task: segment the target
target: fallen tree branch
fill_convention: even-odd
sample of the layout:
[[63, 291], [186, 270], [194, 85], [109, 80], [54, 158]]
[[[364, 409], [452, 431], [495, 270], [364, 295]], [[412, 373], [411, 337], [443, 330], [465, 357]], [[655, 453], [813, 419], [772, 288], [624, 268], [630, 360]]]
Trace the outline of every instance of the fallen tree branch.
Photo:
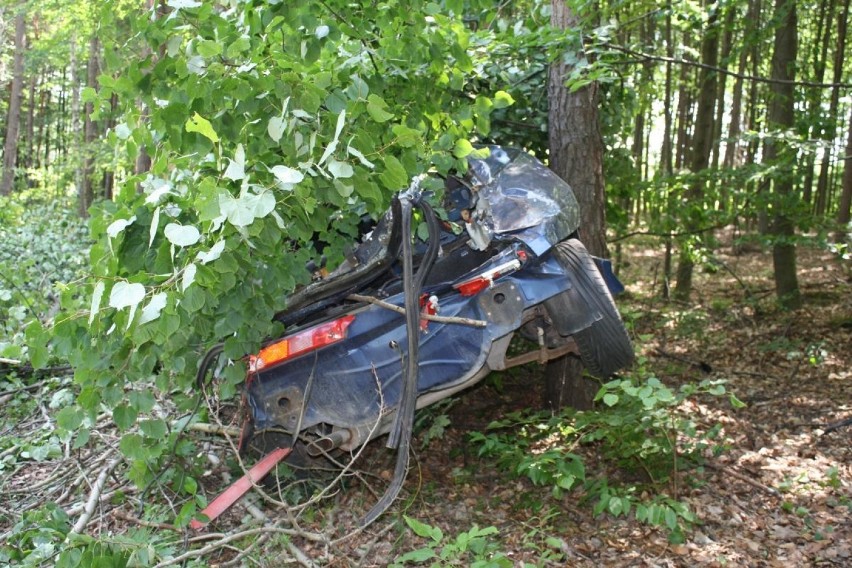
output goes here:
[[221, 424], [212, 424], [199, 422], [197, 423], [190, 423], [187, 427], [188, 430], [224, 436], [239, 437], [242, 432], [240, 428]]
[[266, 534], [282, 534], [290, 536], [297, 536], [311, 540], [324, 541], [321, 537], [300, 531], [274, 526], [268, 526], [251, 529], [231, 534], [224, 537], [201, 548], [188, 551], [171, 559], [163, 561], [155, 566], [155, 568], [165, 568], [165, 567], [183, 563], [188, 560], [205, 556], [238, 540], [251, 537], [260, 536]]
[[[458, 317], [449, 317], [425, 314], [421, 314], [421, 319], [440, 323], [457, 324], [483, 328], [488, 324], [484, 321]], [[356, 294], [350, 294], [346, 298], [353, 301], [370, 303], [389, 310], [405, 315], [405, 311], [403, 307], [395, 305], [373, 297]]]
[[782, 498], [781, 493], [776, 489], [765, 485], [734, 470], [726, 466], [718, 465], [711, 462], [705, 462], [703, 465], [718, 472], [727, 474], [760, 490], [776, 498]]
[[851, 417], [844, 420], [827, 425], [822, 429], [824, 435], [844, 427], [852, 425], [852, 417]]
[[287, 544], [288, 548], [295, 558], [300, 564], [306, 568], [316, 568], [317, 565], [312, 562], [303, 551], [296, 546], [291, 540]]
[[118, 509], [112, 510], [112, 515], [117, 518], [137, 525], [152, 528], [177, 532], [182, 531], [178, 527], [172, 524], [147, 521], [128, 514]]
[[678, 355], [672, 354], [660, 348], [652, 350], [653, 354], [679, 361], [690, 365], [700, 370], [705, 373], [713, 373], [713, 367], [704, 361], [695, 361]]
[[674, 238], [678, 237], [704, 233], [713, 230], [717, 230], [722, 228], [727, 224], [718, 224], [694, 230], [675, 232], [658, 232], [642, 230], [635, 231], [606, 240], [608, 244], [618, 242], [636, 236], [650, 236], [664, 238]]
[[122, 460], [121, 455], [110, 461], [102, 470], [95, 482], [92, 488], [88, 499], [80, 517], [69, 532], [78, 534], [83, 532], [100, 500], [103, 489], [109, 476]]

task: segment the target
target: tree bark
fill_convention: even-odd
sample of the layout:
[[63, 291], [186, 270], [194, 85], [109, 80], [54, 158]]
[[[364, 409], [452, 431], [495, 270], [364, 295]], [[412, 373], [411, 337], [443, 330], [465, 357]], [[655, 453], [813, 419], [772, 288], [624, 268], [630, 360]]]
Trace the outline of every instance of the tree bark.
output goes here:
[[[598, 122], [598, 85], [593, 83], [571, 92], [564, 85], [570, 69], [561, 56], [550, 65], [548, 81], [550, 168], [572, 186], [581, 208], [580, 238], [591, 253], [598, 256], [608, 256], [605, 235], [605, 204], [602, 160], [603, 145]], [[545, 395], [547, 404], [552, 408], [559, 408], [567, 404], [580, 408], [590, 408], [598, 386], [596, 382], [582, 377], [582, 363], [575, 356], [549, 363], [558, 367], [549, 369]], [[579, 16], [562, 0], [552, 0], [551, 26], [568, 31], [580, 28]]]
[[[699, 74], [699, 94], [695, 133], [693, 139], [690, 167], [692, 174], [699, 174], [708, 168], [713, 142], [717, 73], [711, 69], [717, 66], [719, 47], [717, 17], [713, 5], [716, 0], [708, 0], [705, 6], [709, 13], [708, 23], [701, 42], [701, 61], [704, 65]], [[692, 289], [692, 279], [694, 263], [691, 248], [682, 243], [674, 297], [679, 300], [688, 300]], [[704, 190], [704, 181], [698, 177], [691, 185], [687, 193], [687, 200], [703, 208]], [[685, 231], [692, 232], [700, 229], [701, 217], [700, 211], [696, 214], [689, 213], [683, 224]]]
[[[761, 93], [758, 82], [751, 80], [749, 89], [748, 104], [748, 131], [757, 132], [761, 131], [761, 114], [764, 103], [761, 99]], [[762, 63], [762, 42], [756, 40], [750, 45], [751, 72], [752, 76], [760, 76]], [[746, 164], [754, 164], [760, 145], [760, 137], [754, 136], [749, 142], [746, 149]], [[753, 14], [753, 21], [759, 26], [761, 21], [763, 8], [761, 0], [749, 0], [750, 10]], [[761, 234], [765, 233], [767, 222], [766, 206], [760, 203], [757, 218]], [[758, 201], [761, 199], [760, 193], [762, 184], [758, 182], [750, 182], [753, 198]], [[753, 225], [754, 215], [749, 210], [747, 219], [748, 225]]]
[[16, 165], [18, 154], [18, 138], [21, 114], [21, 103], [24, 81], [24, 67], [25, 33], [26, 29], [24, 7], [20, 5], [15, 17], [15, 50], [13, 68], [13, 76], [8, 113], [4, 151], [4, 165], [2, 179], [0, 183], [0, 195], [7, 195], [11, 193], [15, 178]]
[[836, 84], [842, 81], [847, 31], [847, 21], [849, 10], [849, 0], [845, 0], [842, 11], [838, 19], [838, 28], [834, 61], [833, 81], [836, 85], [832, 89], [828, 114], [827, 127], [823, 133], [823, 138], [825, 142], [817, 185], [814, 213], [819, 218], [824, 217], [826, 213], [829, 199], [829, 168], [831, 164], [831, 143], [835, 138], [837, 131], [839, 100], [839, 88]]
[[[720, 73], [717, 82], [716, 110], [714, 121], [714, 134], [710, 164], [712, 169], [717, 169], [721, 159], [722, 149], [721, 141], [725, 111], [725, 97], [727, 82], [727, 73]], [[727, 70], [729, 66], [734, 38], [734, 25], [737, 12], [736, 5], [725, 6], [726, 11], [723, 28], [723, 34], [720, 58], [720, 68]]]
[[850, 110], [847, 141], [844, 162], [844, 167], [842, 181], [842, 192], [839, 203], [837, 215], [838, 228], [835, 237], [835, 242], [843, 242], [850, 232], [850, 210], [852, 207], [852, 110]]
[[[723, 167], [730, 168], [740, 163], [739, 154], [740, 144], [738, 140], [741, 132], [743, 89], [744, 81], [742, 77], [745, 74], [748, 56], [748, 50], [744, 44], [739, 55], [737, 70], [738, 76], [735, 81], [733, 90], [728, 131], [728, 136], [723, 161]], [[744, 34], [744, 43], [754, 25], [751, 3], [747, 13], [747, 28]]]
[[[94, 142], [96, 138], [96, 124], [92, 117], [94, 108], [92, 102], [87, 102], [85, 106], [84, 139], [84, 147], [83, 178], [82, 191], [79, 195], [78, 203], [80, 217], [88, 217], [88, 210], [94, 200]], [[87, 87], [97, 88], [99, 40], [94, 34], [90, 39], [89, 48], [89, 55], [87, 67]]]
[[78, 196], [78, 210], [82, 209], [80, 196], [84, 195], [84, 172], [80, 154], [81, 136], [80, 82], [78, 77], [79, 71], [78, 48], [76, 30], [71, 35], [69, 67], [71, 96], [71, 130], [68, 142], [65, 146], [70, 148], [70, 156], [74, 164], [75, 178], [75, 185]]
[[[51, 90], [43, 88], [40, 94], [39, 131], [37, 138], [38, 142], [35, 167], [39, 167], [50, 164], [50, 125], [48, 121], [48, 115], [51, 99]], [[47, 78], [46, 79], [42, 82], [46, 82]]]
[[[691, 67], [683, 64], [680, 68], [678, 94], [676, 140], [675, 143], [674, 166], [677, 171], [684, 167], [690, 142], [690, 131], [692, 127], [693, 119], [693, 99], [689, 87], [689, 82]], [[682, 39], [685, 48], [692, 48], [689, 35], [684, 35]]]
[[[828, 50], [831, 34], [831, 23], [834, 18], [836, 4], [835, 0], [822, 0], [817, 20], [817, 26], [813, 48], [813, 58], [814, 80], [818, 82], [823, 82], [825, 73]], [[822, 138], [825, 123], [822, 97], [822, 90], [813, 89], [808, 92], [808, 107], [809, 137], [813, 140]], [[815, 159], [816, 151], [807, 155], [804, 169], [805, 173], [803, 185], [803, 200], [810, 204], [812, 200], [816, 161]]]
[[[801, 306], [801, 297], [798, 286], [796, 268], [796, 250], [792, 240], [794, 236], [794, 224], [788, 213], [790, 199], [794, 190], [793, 174], [795, 151], [782, 141], [770, 138], [765, 148], [767, 164], [776, 164], [778, 171], [773, 181], [774, 196], [773, 221], [770, 227], [770, 233], [773, 237], [773, 262], [775, 274], [776, 295], [780, 304], [785, 308], [792, 309]], [[771, 94], [768, 106], [768, 128], [772, 131], [781, 132], [792, 128], [794, 124], [794, 93], [795, 65], [797, 54], [797, 21], [795, 0], [775, 0], [775, 18], [780, 23], [776, 30], [772, 60], [772, 75]]]
[[[672, 125], [673, 121], [672, 112], [672, 82], [673, 74], [672, 63], [667, 62], [665, 71], [664, 130], [660, 161], [660, 168], [664, 177], [669, 177], [673, 174]], [[666, 237], [661, 292], [661, 296], [665, 299], [669, 299], [672, 271], [672, 256], [673, 240], [671, 233], [670, 222], [667, 221], [669, 235]], [[667, 12], [664, 35], [666, 44], [666, 53], [670, 62], [674, 57], [674, 48], [672, 40], [671, 0], [667, 4]], [[666, 187], [665, 215], [668, 219], [672, 215], [674, 206], [674, 197], [670, 188]]]
[[25, 150], [19, 161], [22, 166], [26, 168], [31, 168], [34, 162], [35, 122], [35, 96], [37, 85], [37, 74], [33, 71], [29, 77], [28, 92], [28, 101], [26, 115], [26, 121], [24, 131], [24, 144]]

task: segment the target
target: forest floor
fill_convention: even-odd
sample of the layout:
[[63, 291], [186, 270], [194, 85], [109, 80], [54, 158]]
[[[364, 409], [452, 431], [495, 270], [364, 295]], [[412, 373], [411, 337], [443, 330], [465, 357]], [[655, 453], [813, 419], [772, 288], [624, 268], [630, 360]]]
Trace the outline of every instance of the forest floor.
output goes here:
[[[636, 523], [636, 519], [593, 514], [591, 503], [582, 503], [579, 492], [568, 492], [556, 501], [547, 487], [537, 487], [524, 477], [508, 480], [504, 472], [469, 448], [468, 432], [484, 430], [490, 422], [515, 411], [541, 404], [541, 369], [533, 366], [505, 377], [499, 390], [489, 381], [467, 393], [447, 412], [450, 422], [443, 437], [421, 452], [407, 482], [406, 514], [442, 528], [445, 534], [455, 535], [475, 525], [498, 527], [501, 548], [517, 565], [584, 566], [852, 566], [852, 424], [825, 433], [827, 427], [852, 417], [852, 273], [830, 254], [814, 249], [799, 250], [799, 276], [806, 307], [792, 313], [775, 308], [771, 254], [755, 250], [734, 255], [729, 247], [716, 253], [714, 273], [698, 273], [694, 285], [694, 305], [663, 304], [654, 293], [662, 267], [662, 251], [639, 245], [625, 247], [621, 276], [629, 291], [618, 302], [633, 321], [640, 351], [652, 373], [670, 386], [707, 379], [725, 379], [727, 388], [747, 405], [736, 410], [723, 398], [709, 398], [690, 403], [697, 422], [722, 425], [727, 449], [703, 468], [678, 473], [677, 494], [696, 514], [698, 521], [683, 544], [669, 545], [665, 531]], [[366, 563], [375, 565], [419, 544], [389, 539], [374, 547]], [[582, 449], [587, 471], [596, 471], [593, 447]]]
[[[134, 489], [117, 486], [120, 476], [104, 475], [106, 499], [99, 502], [87, 529], [90, 534], [121, 534], [144, 527], [152, 545], [167, 547], [151, 551], [165, 566], [185, 552], [213, 543], [198, 565], [309, 566], [384, 566], [408, 552], [425, 547], [467, 566], [466, 555], [449, 551], [457, 536], [476, 527], [497, 529], [486, 538], [491, 550], [504, 554], [516, 566], [798, 566], [852, 566], [852, 426], [830, 427], [852, 417], [852, 269], [824, 251], [802, 247], [799, 253], [799, 276], [806, 306], [791, 313], [775, 308], [770, 253], [755, 250], [734, 255], [728, 246], [718, 250], [711, 272], [696, 273], [693, 303], [662, 302], [656, 293], [662, 268], [662, 248], [636, 241], [624, 246], [620, 277], [629, 290], [619, 299], [646, 370], [671, 387], [707, 379], [720, 379], [747, 406], [734, 409], [726, 397], [704, 397], [687, 402], [687, 411], [704, 427], [720, 424], [725, 449], [698, 468], [677, 472], [668, 490], [689, 506], [698, 519], [680, 544], [670, 544], [665, 530], [637, 522], [632, 516], [595, 515], [581, 488], [554, 498], [550, 488], [533, 485], [527, 477], [512, 477], [487, 458], [480, 458], [468, 435], [513, 412], [542, 406], [542, 368], [533, 365], [486, 380], [424, 417], [425, 425], [414, 442], [415, 454], [401, 497], [385, 515], [365, 531], [357, 531], [357, 519], [368, 510], [391, 477], [395, 457], [380, 441], [368, 445], [357, 463], [361, 483], [351, 481], [334, 488], [317, 507], [284, 513], [256, 498], [236, 508], [216, 523], [218, 534], [184, 539], [168, 525], [140, 522], [135, 508], [121, 505]], [[98, 468], [79, 460], [69, 476], [59, 455], [33, 456], [41, 446], [33, 445], [25, 458], [0, 472], [0, 546], [8, 535], [21, 536], [19, 512], [56, 500], [80, 515], [87, 491], [80, 491], [76, 499], [65, 494], [72, 478], [80, 488], [96, 485]], [[24, 448], [27, 437], [51, 427], [49, 412], [43, 405], [1, 433]], [[406, 529], [403, 514], [442, 530], [433, 541]], [[213, 466], [201, 482], [209, 496], [223, 489], [222, 467]], [[589, 476], [604, 472], [592, 445], [579, 447]], [[51, 407], [60, 406], [70, 387], [61, 381], [52, 383]], [[224, 457], [230, 450], [222, 440], [211, 436], [204, 447]], [[263, 532], [257, 519], [288, 521], [280, 532]], [[116, 443], [117, 437], [104, 428], [100, 442], [106, 446]], [[229, 540], [221, 534], [245, 531], [239, 539]], [[4, 403], [18, 404], [8, 394]]]

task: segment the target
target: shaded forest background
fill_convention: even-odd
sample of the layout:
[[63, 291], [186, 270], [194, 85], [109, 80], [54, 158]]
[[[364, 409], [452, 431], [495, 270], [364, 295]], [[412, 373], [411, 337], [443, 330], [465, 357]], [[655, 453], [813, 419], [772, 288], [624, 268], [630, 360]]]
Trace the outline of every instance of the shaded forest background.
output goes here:
[[[771, 254], [774, 305], [788, 311], [809, 306], [801, 287], [801, 256], [847, 266], [851, 256], [852, 63], [847, 56], [849, 0], [774, 0], [594, 2], [460, 0], [358, 3], [327, 0], [300, 7], [284, 2], [165, 0], [144, 3], [55, 0], [32, 2], [4, 0], [0, 6], [0, 132], [3, 161], [0, 196], [0, 372], [5, 375], [4, 402], [14, 401], [3, 423], [8, 432], [28, 407], [22, 396], [50, 380], [49, 433], [38, 443], [10, 438], [0, 450], [5, 470], [92, 449], [107, 423], [119, 434], [86, 475], [106, 481], [117, 470], [139, 488], [166, 486], [176, 501], [146, 520], [181, 528], [205, 502], [197, 483], [203, 468], [189, 458], [199, 451], [173, 423], [197, 402], [191, 379], [206, 346], [227, 336], [226, 354], [236, 361], [277, 329], [267, 318], [306, 276], [302, 268], [317, 234], [323, 238], [332, 265], [356, 234], [359, 214], [378, 215], [413, 174], [459, 168], [478, 142], [523, 147], [554, 167], [585, 200], [603, 180], [605, 217], [587, 222], [601, 237], [597, 249], [629, 276], [631, 243], [640, 242], [661, 259], [658, 273], [643, 276], [647, 293], [672, 307], [694, 308], [693, 280], [731, 277], [750, 294], [750, 287], [719, 252]], [[4, 533], [29, 544], [34, 564], [62, 552], [68, 563], [93, 549], [83, 538], [62, 549], [65, 535], [84, 533], [93, 513], [83, 502], [70, 520], [40, 502], [38, 516]], [[661, 500], [645, 516], [681, 539], [690, 514]], [[554, 133], [592, 152], [594, 159], [559, 162]], [[222, 370], [221, 400], [232, 399], [246, 371], [239, 362]], [[620, 502], [608, 500], [602, 510], [627, 515]], [[594, 108], [573, 126], [556, 123]], [[429, 527], [407, 523], [415, 534], [429, 538]], [[53, 522], [66, 528], [47, 537], [41, 532]], [[282, 240], [302, 245], [281, 255]], [[149, 557], [175, 558], [159, 549]], [[246, 273], [257, 277], [241, 287]]]
[[[547, 68], [558, 49], [568, 42], [583, 42], [563, 56], [571, 72], [567, 82], [572, 90], [593, 82], [599, 91], [610, 228], [618, 239], [643, 222], [651, 233], [672, 233], [680, 254], [681, 295], [688, 293], [687, 266], [701, 255], [703, 230], [733, 223], [745, 233], [791, 237], [772, 220], [778, 215], [790, 218], [799, 235], [826, 236], [833, 230], [841, 243], [849, 220], [850, 190], [844, 167], [850, 143], [850, 101], [846, 51], [849, 2], [824, 0], [813, 6], [758, 1], [642, 3], [580, 6], [578, 27], [558, 37], [548, 30], [550, 5], [536, 2], [474, 3], [460, 11], [471, 33], [495, 49], [486, 54], [470, 46], [476, 66], [465, 89], [471, 94], [505, 90], [516, 103], [493, 114], [490, 128], [475, 135], [475, 140], [521, 146], [547, 157]], [[129, 6], [119, 3], [109, 19], [95, 2], [47, 2], [36, 7], [8, 2], [2, 9], [3, 50], [0, 71], [6, 94], [0, 101], [3, 143], [2, 195], [41, 192], [63, 199], [74, 193], [82, 217], [95, 199], [112, 199], [117, 181], [150, 168], [149, 141], [137, 141], [140, 156], [131, 164], [115, 151], [115, 138], [128, 139], [127, 124], [121, 120], [127, 105], [136, 101], [119, 101], [120, 81], [143, 79], [125, 71], [138, 65], [141, 73], [147, 47], [127, 19], [136, 17]], [[781, 118], [772, 106], [784, 98], [792, 105], [791, 118]], [[163, 17], [183, 2], [164, 2], [158, 9]]]

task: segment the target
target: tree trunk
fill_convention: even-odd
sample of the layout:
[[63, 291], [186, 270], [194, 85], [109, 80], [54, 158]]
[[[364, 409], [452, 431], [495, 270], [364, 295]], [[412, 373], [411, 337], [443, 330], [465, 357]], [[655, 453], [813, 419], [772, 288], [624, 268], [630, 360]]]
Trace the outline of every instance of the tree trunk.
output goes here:
[[832, 89], [828, 114], [827, 127], [823, 133], [824, 147], [817, 186], [814, 212], [817, 218], [825, 217], [827, 211], [829, 187], [829, 166], [831, 165], [832, 143], [837, 133], [839, 98], [840, 93], [837, 84], [842, 81], [843, 69], [847, 31], [847, 21], [849, 10], [849, 0], [845, 0], [842, 11], [839, 16], [834, 63], [833, 81], [835, 85]]
[[13, 68], [13, 76], [8, 113], [4, 151], [4, 165], [2, 179], [0, 183], [0, 195], [7, 195], [11, 193], [14, 182], [18, 150], [18, 135], [20, 123], [21, 108], [24, 80], [25, 21], [24, 6], [20, 5], [15, 18], [15, 48]]
[[35, 113], [35, 96], [37, 84], [37, 73], [31, 72], [28, 88], [28, 102], [26, 114], [26, 122], [24, 130], [24, 142], [25, 150], [24, 154], [19, 161], [23, 167], [28, 168], [32, 167], [34, 163]]
[[[752, 132], [761, 132], [761, 123], [760, 112], [765, 103], [760, 98], [759, 85], [757, 81], [751, 81], [748, 99], [748, 130]], [[750, 47], [751, 69], [751, 74], [756, 77], [761, 75], [762, 56], [761, 41], [754, 41]], [[760, 145], [760, 137], [754, 136], [748, 144], [746, 150], [746, 164], [754, 164]], [[752, 20], [760, 25], [762, 14], [762, 0], [750, 0], [750, 9], [754, 15]], [[758, 222], [761, 234], [765, 233], [766, 227], [768, 225], [765, 204], [760, 204], [758, 211]], [[760, 182], [751, 182], [753, 199], [760, 200]], [[755, 216], [747, 210], [749, 226], [753, 221]]]
[[[740, 159], [738, 159], [740, 145], [738, 139], [741, 133], [743, 86], [744, 81], [742, 77], [745, 73], [748, 55], [748, 51], [743, 47], [739, 59], [737, 70], [738, 76], [734, 84], [730, 114], [730, 121], [728, 131], [728, 139], [726, 145], [723, 161], [723, 167], [730, 168], [740, 164]], [[752, 14], [749, 10], [749, 16]]]
[[[559, 56], [550, 66], [548, 82], [550, 167], [571, 185], [579, 202], [581, 213], [580, 238], [593, 255], [606, 256], [604, 182], [602, 165], [603, 145], [598, 123], [598, 87], [595, 82], [570, 93], [564, 84], [570, 69]], [[582, 364], [575, 356], [550, 363], [559, 367], [549, 369], [545, 395], [547, 404], [552, 408], [558, 408], [570, 403], [579, 408], [590, 408], [598, 387], [597, 382], [582, 377]], [[554, 27], [562, 29], [579, 29], [580, 22], [575, 12], [562, 0], [553, 0], [551, 22]]]
[[78, 196], [78, 211], [82, 209], [82, 201], [80, 196], [84, 196], [84, 172], [80, 154], [81, 136], [81, 126], [80, 91], [77, 37], [76, 32], [72, 32], [70, 47], [70, 61], [71, 115], [71, 130], [69, 140], [66, 146], [70, 148], [70, 155], [74, 165], [75, 177], [75, 184]]
[[[81, 217], [88, 217], [88, 209], [94, 200], [94, 142], [96, 138], [96, 125], [92, 117], [93, 105], [90, 101], [85, 104], [83, 181], [82, 191], [79, 195], [78, 207]], [[98, 59], [99, 42], [97, 36], [93, 35], [90, 39], [88, 64], [87, 65], [87, 86], [93, 89], [97, 87]]]
[[[701, 61], [703, 66], [699, 74], [699, 94], [695, 133], [693, 139], [690, 168], [693, 174], [699, 174], [708, 167], [713, 142], [714, 126], [713, 128], [715, 106], [717, 73], [712, 69], [717, 65], [719, 48], [718, 29], [716, 22], [716, 12], [711, 8], [716, 0], [708, 0], [705, 6], [710, 13], [706, 29], [701, 41]], [[674, 295], [677, 300], [688, 300], [692, 289], [693, 260], [691, 248], [682, 243]], [[693, 211], [697, 203], [703, 209], [704, 191], [704, 181], [698, 178], [691, 185], [687, 193], [687, 198], [692, 204]], [[682, 224], [686, 232], [698, 230], [703, 222], [700, 211], [697, 215], [690, 213]]]
[[[673, 172], [672, 129], [672, 80], [673, 74], [672, 63], [667, 61], [665, 75], [664, 130], [660, 161], [660, 166], [664, 178], [671, 176]], [[673, 239], [671, 235], [671, 226], [666, 229], [669, 234], [666, 238], [665, 247], [661, 295], [664, 299], [668, 299], [670, 295], [670, 288], [672, 272], [672, 249]], [[664, 36], [666, 42], [667, 56], [670, 62], [674, 56], [674, 47], [672, 41], [671, 1], [667, 5], [667, 12]], [[674, 197], [670, 188], [666, 187], [666, 198], [664, 214], [668, 217], [672, 215], [674, 206]], [[667, 220], [667, 225], [671, 224]]]
[[[721, 140], [723, 128], [723, 121], [725, 113], [725, 96], [727, 84], [727, 73], [720, 73], [717, 82], [716, 110], [714, 122], [714, 132], [711, 158], [710, 163], [712, 169], [717, 169], [721, 158], [722, 148]], [[720, 57], [720, 68], [728, 70], [734, 38], [733, 30], [737, 11], [735, 4], [723, 8], [727, 11], [723, 27], [723, 36]]]
[[[674, 166], [677, 171], [684, 167], [690, 140], [689, 134], [693, 120], [692, 119], [692, 112], [693, 102], [689, 87], [690, 67], [683, 64], [680, 69], [679, 80], [677, 115], [677, 128], [675, 145]], [[684, 46], [687, 48], [691, 47], [690, 37], [685, 35], [683, 39]]]
[[850, 208], [852, 208], [852, 110], [850, 110], [847, 141], [844, 162], [844, 167], [842, 181], [842, 192], [838, 208], [837, 217], [838, 228], [835, 237], [835, 241], [839, 243], [845, 241], [846, 235], [852, 232], [849, 227], [850, 219]]
[[[794, 190], [793, 171], [796, 152], [785, 143], [770, 137], [765, 149], [767, 163], [776, 165], [778, 172], [773, 181], [774, 194], [773, 221], [770, 227], [770, 233], [773, 237], [773, 260], [777, 299], [783, 307], [792, 309], [801, 306], [801, 298], [798, 286], [796, 268], [796, 250], [792, 240], [794, 233], [794, 225], [788, 214], [788, 202]], [[797, 21], [795, 0], [776, 0], [775, 17], [779, 24], [776, 30], [773, 50], [771, 95], [768, 105], [768, 127], [770, 131], [781, 132], [792, 128], [794, 124], [794, 95], [795, 65], [797, 53]]]
[[67, 68], [63, 67], [62, 72], [61, 85], [62, 87], [58, 95], [58, 111], [56, 119], [56, 137], [55, 142], [58, 162], [64, 164], [66, 157], [65, 139], [66, 133], [66, 113], [68, 112], [67, 103], [67, 92], [68, 88], [67, 79]]
[[50, 125], [48, 121], [48, 115], [50, 106], [51, 92], [49, 89], [43, 89], [40, 96], [41, 99], [39, 115], [40, 119], [39, 126], [38, 143], [36, 167], [46, 166], [50, 164]]
[[[828, 49], [830, 42], [831, 30], [836, 4], [835, 0], [822, 0], [817, 20], [817, 26], [813, 48], [813, 58], [814, 82], [824, 82]], [[811, 140], [822, 139], [825, 126], [824, 111], [822, 105], [822, 90], [812, 89], [808, 91], [808, 108], [809, 136]], [[815, 159], [816, 151], [807, 155], [804, 169], [805, 173], [803, 185], [803, 200], [810, 205], [812, 201], [813, 185], [816, 161]]]

